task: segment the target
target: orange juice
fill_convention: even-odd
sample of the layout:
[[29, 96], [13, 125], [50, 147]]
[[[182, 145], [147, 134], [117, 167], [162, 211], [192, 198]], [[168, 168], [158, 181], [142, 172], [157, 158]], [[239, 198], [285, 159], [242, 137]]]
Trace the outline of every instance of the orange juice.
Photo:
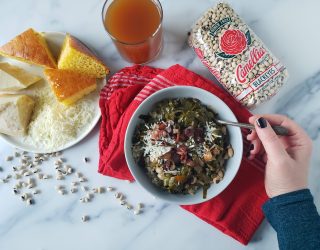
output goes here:
[[160, 51], [162, 44], [162, 30], [161, 26], [162, 18], [162, 9], [160, 4], [158, 1], [148, 0], [114, 0], [112, 1], [108, 0], [105, 5], [104, 18], [104, 25], [107, 31], [112, 38], [121, 55], [128, 61], [138, 64], [148, 62], [157, 56]]

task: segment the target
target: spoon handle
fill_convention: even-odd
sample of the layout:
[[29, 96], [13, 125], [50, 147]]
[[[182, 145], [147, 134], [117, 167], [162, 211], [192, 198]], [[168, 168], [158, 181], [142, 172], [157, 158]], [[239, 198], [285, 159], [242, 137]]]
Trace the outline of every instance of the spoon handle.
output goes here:
[[[216, 121], [221, 124], [235, 126], [249, 129], [253, 130], [255, 129], [254, 125], [245, 123], [240, 123], [228, 121], [219, 120], [217, 119]], [[274, 125], [272, 125], [273, 130], [274, 130], [277, 135], [286, 136], [290, 133], [289, 132], [287, 128], [282, 126]]]

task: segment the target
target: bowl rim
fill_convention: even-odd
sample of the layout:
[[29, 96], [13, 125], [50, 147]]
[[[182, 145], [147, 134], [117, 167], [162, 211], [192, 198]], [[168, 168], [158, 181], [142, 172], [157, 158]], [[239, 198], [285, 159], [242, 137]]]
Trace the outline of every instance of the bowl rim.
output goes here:
[[[124, 150], [126, 162], [129, 169], [136, 182], [146, 191], [155, 198], [159, 199], [168, 203], [182, 205], [190, 205], [199, 204], [208, 201], [217, 196], [227, 188], [232, 182], [236, 176], [239, 170], [242, 161], [242, 157], [241, 157], [239, 161], [236, 165], [234, 175], [230, 177], [230, 181], [226, 184], [224, 188], [223, 188], [214, 195], [205, 199], [197, 200], [186, 201], [182, 200], [181, 201], [177, 200], [170, 200], [163, 197], [152, 191], [146, 187], [139, 180], [140, 177], [138, 177], [133, 169], [134, 167], [139, 166], [135, 163], [133, 167], [129, 163], [129, 155], [130, 153], [132, 158], [132, 152], [127, 145], [132, 138], [133, 137], [129, 138], [128, 132], [133, 125], [134, 127], [133, 121], [136, 116], [148, 101], [156, 96], [168, 91], [174, 91], [178, 89], [189, 89], [198, 91], [202, 92], [206, 92], [216, 98], [230, 111], [230, 115], [232, 115], [235, 122], [238, 121], [234, 113], [226, 103], [220, 98], [214, 94], [204, 89], [198, 87], [192, 86], [170, 86], [157, 91], [152, 94], [142, 101], [133, 113], [129, 121], [128, 125], [126, 129], [124, 143]], [[240, 134], [239, 138], [241, 143], [237, 148], [238, 153], [242, 156], [243, 151], [243, 139], [242, 134], [240, 128], [237, 128]], [[188, 98], [188, 97], [175, 97], [178, 98]], [[159, 191], [163, 191], [159, 186]], [[200, 96], [198, 99], [201, 101]], [[179, 195], [177, 193], [177, 198]], [[196, 97], [189, 97], [192, 98]]]

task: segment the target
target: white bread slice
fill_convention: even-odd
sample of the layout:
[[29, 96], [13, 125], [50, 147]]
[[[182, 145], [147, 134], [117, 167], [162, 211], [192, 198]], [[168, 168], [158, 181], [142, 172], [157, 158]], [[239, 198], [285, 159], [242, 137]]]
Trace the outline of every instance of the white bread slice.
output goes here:
[[26, 134], [27, 130], [35, 103], [33, 99], [26, 95], [0, 95], [0, 133], [1, 133], [13, 136], [22, 136]]
[[1, 63], [0, 61], [0, 91], [18, 91], [22, 89], [24, 89], [35, 83], [41, 79], [41, 77], [32, 74], [19, 67], [12, 65], [8, 63]]

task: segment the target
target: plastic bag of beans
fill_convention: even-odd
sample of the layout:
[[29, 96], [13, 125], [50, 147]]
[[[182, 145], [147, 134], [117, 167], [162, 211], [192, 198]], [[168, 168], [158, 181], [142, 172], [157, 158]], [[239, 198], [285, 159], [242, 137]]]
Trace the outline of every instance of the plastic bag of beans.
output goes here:
[[189, 38], [189, 43], [201, 60], [208, 68], [219, 82], [241, 103], [249, 108], [253, 108], [262, 103], [268, 100], [277, 93], [288, 77], [288, 73], [286, 67], [271, 53], [257, 36], [227, 3], [219, 3], [215, 7], [208, 10], [196, 23], [192, 29]]

